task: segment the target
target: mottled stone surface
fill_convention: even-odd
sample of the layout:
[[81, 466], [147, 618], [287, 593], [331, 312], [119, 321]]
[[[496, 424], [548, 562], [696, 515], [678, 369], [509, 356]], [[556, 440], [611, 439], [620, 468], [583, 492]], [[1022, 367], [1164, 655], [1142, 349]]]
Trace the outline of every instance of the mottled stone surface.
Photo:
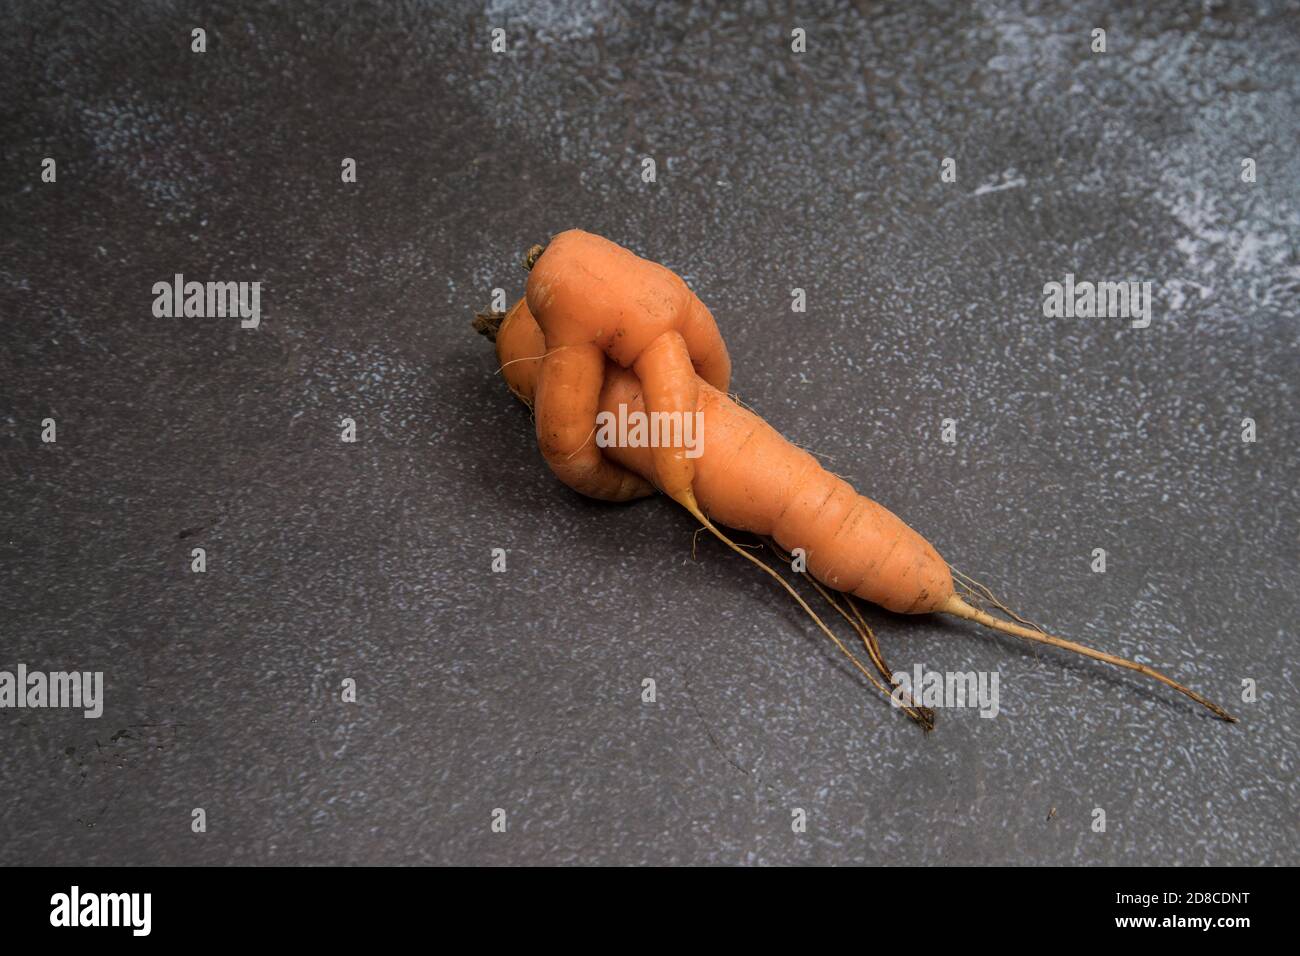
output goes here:
[[[107, 702], [98, 722], [64, 711], [0, 710], [0, 863], [1297, 863], [1297, 360], [1300, 11], [1295, 3], [1006, 3], [801, 6], [585, 2], [441, 4], [131, 4], [79, 12], [30, 1], [8, 5], [0, 34], [0, 250], [0, 668], [104, 670]], [[1059, 633], [1156, 664], [1242, 714], [1233, 728], [1142, 679], [947, 621], [871, 615], [894, 666], [999, 672], [1000, 716], [946, 710], [929, 737], [887, 708], [772, 585], [709, 540], [662, 500], [615, 508], [579, 499], [550, 477], [470, 318], [497, 286], [519, 295], [523, 249], [570, 226], [600, 232], [680, 271], [714, 311], [735, 358], [735, 391], [791, 437], [926, 534], [947, 558]], [[179, 272], [190, 278], [263, 281], [261, 328], [243, 331], [233, 319], [154, 319], [151, 286]], [[1156, 312], [1148, 330], [1119, 319], [1044, 319], [1041, 287], [1069, 272], [1091, 280], [1151, 280]], [[508, 573], [489, 573], [491, 548], [508, 549]], [[207, 549], [207, 574], [188, 572], [191, 547]], [[189, 52], [192, 27], [208, 29], [208, 53]], [[491, 27], [506, 28], [509, 52], [489, 52]], [[1108, 53], [1088, 52], [1095, 26], [1108, 29]], [[58, 159], [58, 183], [40, 182], [42, 157]], [[357, 159], [359, 182], [340, 183], [342, 157]], [[807, 54], [789, 52], [794, 26], [808, 30]], [[340, 418], [356, 419], [358, 442], [339, 441]], [[957, 159], [957, 183], [939, 181], [942, 157]], [[957, 420], [956, 446], [938, 440], [943, 418]], [[791, 314], [793, 287], [807, 290], [808, 313]], [[339, 702], [343, 679], [357, 681], [359, 703]], [[1107, 573], [1089, 571], [1094, 547], [1108, 551]], [[58, 443], [40, 442], [45, 417], [57, 419]], [[193, 808], [207, 811], [208, 833], [190, 832]], [[507, 834], [488, 830], [496, 807], [507, 810]], [[1257, 160], [1258, 182], [1240, 182], [1245, 156]], [[792, 809], [807, 810], [808, 832], [791, 832]], [[644, 156], [657, 160], [657, 183], [641, 182]], [[1244, 417], [1258, 422], [1258, 442], [1240, 441]], [[657, 703], [641, 703], [642, 679], [657, 681]], [[1258, 702], [1240, 702], [1245, 678], [1258, 681]]]

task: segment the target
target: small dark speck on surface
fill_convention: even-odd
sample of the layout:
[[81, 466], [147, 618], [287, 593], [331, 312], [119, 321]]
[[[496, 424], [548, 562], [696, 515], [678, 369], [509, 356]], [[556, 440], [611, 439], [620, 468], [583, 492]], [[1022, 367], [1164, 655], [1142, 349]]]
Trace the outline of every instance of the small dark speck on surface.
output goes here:
[[[1297, 833], [1297, 382], [1300, 9], [1296, 3], [1028, 2], [704, 6], [662, 2], [116, 3], [80, 8], [17, 0], [0, 23], [0, 316], [0, 667], [104, 672], [104, 717], [67, 710], [0, 711], [1, 864], [462, 863], [1297, 864]], [[1053, 632], [1155, 665], [1240, 715], [1233, 727], [1142, 678], [944, 620], [870, 614], [890, 665], [1000, 675], [999, 716], [945, 708], [928, 736], [886, 705], [770, 582], [709, 540], [664, 500], [615, 508], [575, 497], [541, 464], [529, 415], [506, 391], [472, 314], [523, 294], [522, 253], [574, 226], [603, 234], [680, 272], [711, 308], [731, 349], [737, 396], [929, 538], [947, 559]], [[259, 329], [234, 319], [155, 319], [151, 286], [180, 273], [189, 279], [263, 282]], [[1065, 277], [1152, 282], [1153, 321], [1043, 318], [1043, 285]], [[180, 540], [201, 539], [207, 571], [197, 574]], [[189, 52], [193, 26], [208, 29], [208, 53]], [[808, 52], [789, 52], [794, 25], [807, 28]], [[1108, 53], [1087, 49], [1095, 26], [1107, 28]], [[507, 29], [508, 51], [490, 52], [492, 27]], [[57, 183], [40, 182], [45, 156], [57, 159]], [[189, 828], [196, 806], [210, 822], [200, 839]], [[957, 182], [940, 181], [943, 157], [956, 159]], [[41, 442], [44, 418], [57, 419], [58, 442]]]

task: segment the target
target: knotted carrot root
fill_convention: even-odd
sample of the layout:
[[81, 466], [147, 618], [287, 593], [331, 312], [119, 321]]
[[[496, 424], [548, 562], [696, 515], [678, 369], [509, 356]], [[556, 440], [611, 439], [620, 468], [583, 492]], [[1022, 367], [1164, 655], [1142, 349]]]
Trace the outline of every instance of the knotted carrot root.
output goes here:
[[[731, 360], [711, 314], [680, 277], [661, 265], [644, 259], [604, 238], [574, 229], [555, 236], [545, 248], [533, 247], [528, 254], [527, 306], [543, 333], [545, 348], [536, 387], [536, 432], [544, 459], [560, 479], [582, 494], [607, 500], [626, 500], [649, 492], [646, 478], [610, 461], [591, 440], [607, 360], [634, 372], [642, 384], [648, 412], [682, 416], [697, 410], [700, 379], [725, 392], [729, 384]], [[654, 485], [702, 519], [693, 491], [694, 461], [683, 448], [666, 446], [653, 449]]]

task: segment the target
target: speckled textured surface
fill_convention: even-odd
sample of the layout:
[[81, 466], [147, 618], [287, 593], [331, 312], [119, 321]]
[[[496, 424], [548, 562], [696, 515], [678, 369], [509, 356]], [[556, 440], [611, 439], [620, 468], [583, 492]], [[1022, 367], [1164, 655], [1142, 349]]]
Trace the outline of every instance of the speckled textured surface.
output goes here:
[[[134, 4], [70, 14], [33, 1], [8, 5], [0, 40], [3, 260], [0, 270], [0, 668], [104, 670], [107, 707], [98, 722], [63, 711], [0, 710], [0, 863], [452, 862], [1297, 864], [1297, 357], [1300, 8], [1295, 4], [1000, 3], [789, 8], [493, 0], [484, 4]], [[773, 587], [707, 540], [692, 559], [692, 522], [662, 501], [613, 508], [578, 499], [549, 476], [469, 317], [498, 286], [517, 296], [524, 248], [574, 225], [605, 234], [680, 271], [716, 314], [735, 361], [737, 394], [927, 536], [948, 559], [1057, 632], [1156, 664], [1241, 713], [1233, 728], [1142, 679], [940, 620], [871, 616], [893, 665], [1000, 673], [1001, 715], [945, 710], [928, 738], [874, 695]], [[1070, 273], [1092, 280], [1152, 280], [1156, 315], [1146, 331], [1118, 319], [1044, 319], [1041, 287]], [[153, 318], [151, 284], [179, 272], [190, 278], [263, 281], [261, 329], [228, 320]], [[188, 51], [193, 26], [209, 30], [207, 54]], [[509, 52], [489, 52], [491, 27], [507, 29]], [[58, 158], [58, 183], [39, 181], [43, 156]], [[340, 183], [342, 157], [358, 159], [358, 183]], [[490, 573], [490, 549], [508, 549], [508, 572]], [[1108, 29], [1108, 53], [1087, 50], [1095, 26]], [[207, 574], [187, 570], [194, 546], [207, 549]], [[957, 183], [940, 182], [941, 157], [957, 158]], [[808, 53], [790, 54], [794, 26], [808, 30]], [[357, 420], [358, 442], [339, 441], [340, 418]], [[1240, 182], [1241, 157], [1257, 160], [1258, 182]], [[957, 420], [957, 444], [938, 440], [942, 418]], [[808, 313], [791, 314], [793, 287], [807, 290]], [[356, 679], [359, 703], [339, 702], [343, 679]], [[44, 417], [57, 419], [58, 443], [40, 442]], [[657, 183], [640, 181], [643, 156], [656, 158]], [[1258, 442], [1240, 441], [1242, 418], [1258, 422]], [[208, 833], [190, 832], [194, 807], [207, 811]], [[1259, 682], [1256, 703], [1239, 701], [1244, 678]], [[1089, 571], [1096, 547], [1108, 551], [1107, 573]], [[641, 703], [642, 679], [656, 680], [657, 702]]]

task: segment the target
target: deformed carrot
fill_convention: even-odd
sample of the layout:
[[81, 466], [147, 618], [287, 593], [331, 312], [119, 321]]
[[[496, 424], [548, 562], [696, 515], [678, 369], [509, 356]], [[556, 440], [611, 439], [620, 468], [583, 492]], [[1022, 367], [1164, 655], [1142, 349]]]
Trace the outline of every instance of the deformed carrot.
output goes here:
[[[1027, 640], [1058, 647], [1140, 673], [1179, 691], [1230, 723], [1236, 719], [1216, 704], [1151, 667], [996, 617], [970, 604], [957, 594], [950, 569], [929, 543], [887, 509], [854, 491], [848, 483], [824, 470], [811, 454], [788, 442], [757, 415], [701, 381], [699, 399], [711, 450], [696, 462], [695, 491], [709, 527], [711, 517], [723, 525], [770, 536], [785, 549], [801, 548], [807, 555], [809, 573], [820, 582], [900, 613], [944, 612]], [[509, 313], [496, 338], [504, 373], [514, 393], [527, 402], [537, 396], [528, 386], [534, 380], [538, 329], [523, 301]], [[644, 411], [644, 391], [635, 373], [610, 365], [605, 372], [598, 408], [611, 412], [622, 405], [633, 411]], [[628, 471], [648, 478], [656, 474], [650, 448], [618, 446], [605, 449], [605, 454]], [[804, 608], [825, 631], [825, 626], [796, 594]], [[747, 559], [761, 563], [720, 535]]]
[[[951, 570], [932, 546], [890, 511], [853, 490], [848, 483], [824, 470], [812, 455], [787, 441], [760, 417], [729, 398], [727, 394], [702, 379], [696, 382], [697, 405], [709, 437], [706, 453], [695, 461], [693, 488], [700, 518], [712, 529], [713, 522], [773, 538], [781, 548], [804, 550], [809, 572], [821, 584], [901, 613], [946, 613], [1033, 642], [1058, 647], [1143, 674], [1182, 693], [1228, 722], [1236, 720], [1221, 707], [1149, 666], [1102, 652], [1013, 621], [997, 618], [958, 595]], [[540, 413], [549, 343], [523, 299], [506, 314], [479, 315], [475, 327], [495, 340], [502, 373], [513, 393]], [[645, 412], [647, 391], [636, 373], [610, 359], [601, 370], [599, 392], [590, 410]], [[602, 450], [611, 465], [644, 482], [654, 482], [660, 473], [652, 448], [615, 445]], [[886, 689], [864, 668], [782, 576], [719, 533], [731, 547], [775, 577], [878, 689]], [[882, 674], [889, 676], [871, 639], [855, 624]], [[831, 595], [824, 594], [842, 615], [849, 617]], [[926, 727], [927, 721], [913, 709], [911, 715]], [[643, 495], [650, 485], [631, 490]], [[980, 596], [967, 585], [971, 598]]]

